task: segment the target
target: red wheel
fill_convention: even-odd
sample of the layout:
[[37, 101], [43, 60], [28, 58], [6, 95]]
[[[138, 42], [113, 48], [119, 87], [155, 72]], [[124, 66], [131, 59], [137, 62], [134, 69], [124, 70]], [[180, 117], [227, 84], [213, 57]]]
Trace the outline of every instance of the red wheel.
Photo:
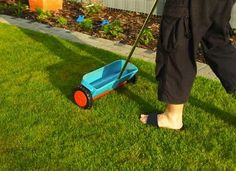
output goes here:
[[75, 89], [74, 94], [74, 100], [77, 105], [82, 108], [87, 109], [91, 108], [92, 106], [92, 96], [89, 90], [88, 89], [81, 85], [79, 87]]

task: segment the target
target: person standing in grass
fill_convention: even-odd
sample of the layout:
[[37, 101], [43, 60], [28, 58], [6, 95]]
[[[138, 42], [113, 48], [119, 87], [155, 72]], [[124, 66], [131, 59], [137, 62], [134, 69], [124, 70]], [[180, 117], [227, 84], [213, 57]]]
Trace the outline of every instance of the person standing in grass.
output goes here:
[[231, 94], [235, 94], [236, 90], [236, 49], [229, 40], [229, 35], [228, 24], [230, 20], [232, 8], [236, 0], [167, 0], [165, 6], [163, 16], [161, 23], [160, 37], [158, 43], [156, 63], [156, 78], [159, 83], [158, 88], [158, 99], [166, 103], [167, 104], [166, 109], [163, 113], [157, 113], [153, 115], [149, 114], [141, 114], [140, 119], [141, 123], [155, 125], [159, 127], [180, 130], [183, 128], [183, 113], [184, 105], [188, 100], [197, 69], [196, 64], [196, 56], [198, 47], [200, 43], [203, 48], [206, 61], [220, 80], [227, 93]]

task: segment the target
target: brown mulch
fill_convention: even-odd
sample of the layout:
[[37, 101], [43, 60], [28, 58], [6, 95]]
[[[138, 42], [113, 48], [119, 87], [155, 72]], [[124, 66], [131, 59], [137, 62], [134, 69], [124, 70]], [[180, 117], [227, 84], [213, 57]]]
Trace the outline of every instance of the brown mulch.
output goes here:
[[[144, 22], [147, 16], [146, 14], [126, 11], [122, 10], [117, 10], [106, 8], [103, 9], [101, 13], [89, 17], [93, 20], [94, 26], [93, 30], [89, 31], [84, 31], [76, 21], [76, 18], [80, 15], [84, 15], [83, 4], [69, 1], [64, 1], [63, 9], [56, 12], [52, 12], [52, 16], [48, 19], [43, 21], [38, 21], [51, 26], [60, 26], [56, 22], [58, 17], [61, 16], [65, 17], [69, 23], [63, 28], [70, 30], [82, 32], [86, 34], [89, 34], [94, 36], [112, 40], [116, 40], [122, 43], [132, 45], [134, 42], [138, 33]], [[107, 19], [111, 22], [117, 20], [121, 21], [124, 32], [123, 36], [120, 38], [116, 38], [105, 34], [100, 28], [100, 24], [103, 19]], [[158, 39], [160, 23], [161, 17], [152, 16], [148, 25], [148, 26], [152, 31], [154, 37]], [[19, 17], [31, 20], [37, 21], [37, 16], [36, 12], [32, 12], [26, 9]], [[156, 47], [157, 41], [152, 41], [148, 46], [140, 44], [139, 43], [139, 47], [149, 49], [155, 51]], [[198, 61], [204, 62], [204, 58], [200, 49], [198, 57]], [[232, 43], [236, 45], [236, 34], [230, 39]], [[3, 14], [16, 15], [11, 11], [5, 10]]]
[[[132, 12], [120, 10], [116, 10], [107, 8], [104, 8], [101, 13], [88, 17], [93, 20], [94, 27], [92, 31], [84, 31], [76, 21], [76, 18], [80, 15], [84, 15], [83, 8], [81, 3], [76, 3], [68, 1], [65, 1], [63, 5], [63, 9], [56, 12], [52, 12], [52, 17], [44, 21], [38, 21], [51, 26], [58, 26], [56, 20], [58, 16], [62, 16], [67, 19], [68, 23], [64, 28], [70, 30], [77, 31], [92, 35], [96, 37], [99, 37], [107, 39], [120, 41], [122, 43], [128, 44], [132, 45], [147, 16], [146, 14]], [[100, 22], [105, 19], [109, 20], [110, 23], [118, 19], [122, 24], [123, 31], [123, 36], [120, 38], [116, 38], [109, 35], [104, 34], [104, 33], [100, 28]], [[148, 25], [148, 26], [152, 31], [154, 37], [158, 37], [159, 29], [160, 17], [152, 16]], [[32, 20], [36, 20], [37, 15], [35, 12], [25, 11], [21, 17]], [[148, 46], [142, 45], [138, 45], [141, 47], [153, 50], [156, 50], [156, 41], [152, 41]]]

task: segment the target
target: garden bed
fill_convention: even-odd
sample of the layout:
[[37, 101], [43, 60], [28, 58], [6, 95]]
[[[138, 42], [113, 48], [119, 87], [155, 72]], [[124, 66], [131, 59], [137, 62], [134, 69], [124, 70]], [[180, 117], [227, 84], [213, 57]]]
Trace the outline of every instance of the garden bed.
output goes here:
[[[116, 10], [102, 7], [98, 4], [90, 9], [86, 6], [87, 4], [66, 0], [68, 1], [64, 1], [63, 9], [55, 12], [46, 12], [38, 10], [36, 12], [32, 12], [28, 10], [25, 4], [19, 3], [15, 5], [7, 5], [2, 3], [0, 7], [0, 13], [17, 16], [23, 18], [40, 22], [47, 24], [51, 26], [62, 27], [69, 30], [77, 31], [94, 36], [112, 40], [120, 41], [122, 43], [132, 45], [136, 38], [139, 31], [147, 16], [146, 14], [139, 13], [120, 10]], [[143, 39], [143, 41], [137, 46], [148, 49], [155, 51], [158, 37], [161, 17], [156, 16], [152, 16], [148, 25], [148, 30], [146, 31], [146, 35]], [[91, 19], [92, 23], [86, 22], [84, 27], [75, 20], [82, 14], [87, 19]], [[111, 23], [117, 23], [114, 27], [112, 31], [107, 27], [105, 30], [101, 23], [103, 20], [107, 20]], [[198, 60], [204, 62], [203, 56], [200, 49], [198, 57]], [[236, 44], [236, 36], [234, 35], [231, 39], [232, 43]]]

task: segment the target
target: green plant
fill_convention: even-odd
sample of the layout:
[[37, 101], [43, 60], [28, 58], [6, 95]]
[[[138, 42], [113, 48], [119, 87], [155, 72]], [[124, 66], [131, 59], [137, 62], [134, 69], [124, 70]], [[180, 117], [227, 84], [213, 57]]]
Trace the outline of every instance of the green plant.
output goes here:
[[90, 3], [86, 6], [85, 6], [84, 10], [85, 8], [85, 12], [87, 15], [91, 15], [100, 13], [102, 9], [102, 5], [98, 3]]
[[4, 12], [8, 7], [8, 5], [4, 3], [2, 3], [4, 4], [0, 3], [0, 13], [4, 13]]
[[44, 11], [40, 8], [38, 8], [37, 7], [36, 12], [38, 16], [37, 17], [36, 16], [37, 20], [42, 21], [46, 20], [53, 15], [48, 11]]
[[151, 30], [152, 29], [147, 28], [145, 29], [144, 30], [140, 38], [140, 43], [146, 45], [147, 45], [151, 42], [155, 40], [155, 39]]
[[16, 5], [15, 3], [15, 13], [17, 16], [21, 16], [23, 12], [24, 11], [29, 8], [28, 7], [28, 6], [24, 4], [20, 1], [18, 1]]
[[28, 5], [24, 4], [20, 1], [16, 2], [18, 3], [10, 4], [0, 4], [0, 12], [4, 12], [5, 10], [11, 13], [11, 14], [15, 14], [16, 16], [20, 16], [22, 15], [24, 11], [28, 9]]
[[40, 8], [36, 8], [36, 11], [37, 15], [41, 15], [43, 12], [44, 11]]
[[122, 35], [123, 31], [121, 23], [119, 20], [115, 20], [113, 23], [103, 26], [102, 29], [106, 34], [109, 34], [115, 37], [120, 37]]
[[67, 19], [61, 16], [57, 18], [57, 22], [60, 26], [64, 26], [67, 25], [68, 22]]
[[85, 19], [82, 23], [81, 21], [80, 25], [84, 30], [89, 31], [93, 29], [93, 24], [92, 20], [88, 18], [89, 19]]

